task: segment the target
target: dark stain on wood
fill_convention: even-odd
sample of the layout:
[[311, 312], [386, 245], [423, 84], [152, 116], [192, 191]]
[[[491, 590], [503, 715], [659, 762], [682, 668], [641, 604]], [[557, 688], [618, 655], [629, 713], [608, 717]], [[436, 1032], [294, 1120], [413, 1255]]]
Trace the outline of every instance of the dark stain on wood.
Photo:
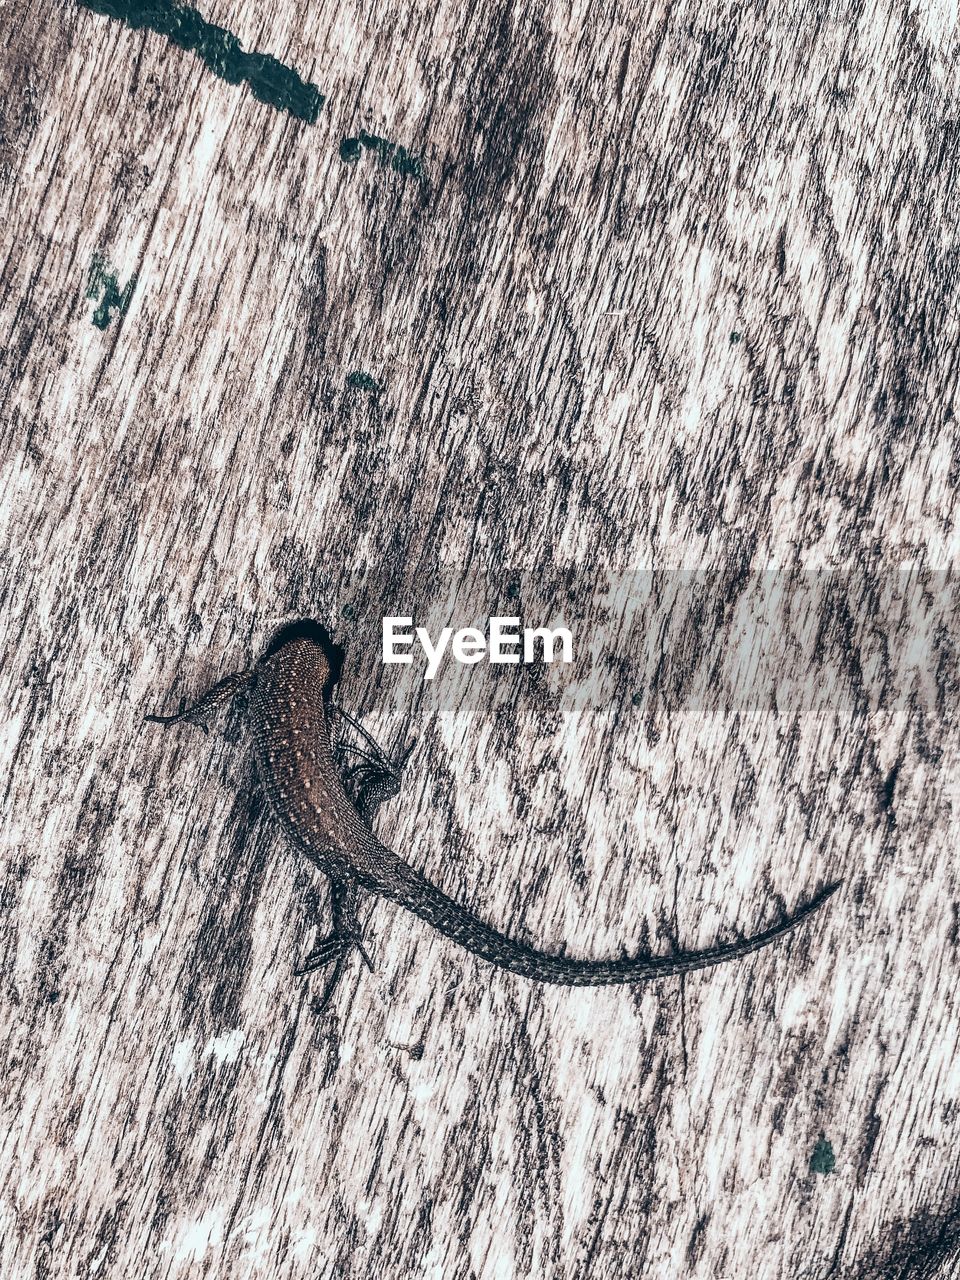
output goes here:
[[174, 4], [171, 0], [77, 0], [78, 4], [98, 14], [120, 20], [133, 30], [146, 29], [165, 36], [175, 45], [196, 54], [210, 72], [230, 84], [247, 83], [254, 97], [309, 124], [316, 123], [325, 99], [315, 85], [303, 81], [294, 69], [284, 65], [272, 55], [244, 51], [237, 37], [227, 30], [206, 21], [196, 8]]

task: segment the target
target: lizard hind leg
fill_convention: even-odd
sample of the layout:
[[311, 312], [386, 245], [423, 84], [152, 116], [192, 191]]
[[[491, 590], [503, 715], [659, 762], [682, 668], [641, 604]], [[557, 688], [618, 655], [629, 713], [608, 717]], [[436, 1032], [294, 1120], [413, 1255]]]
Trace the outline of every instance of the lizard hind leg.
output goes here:
[[[333, 926], [330, 934], [319, 940], [295, 974], [301, 976], [332, 965], [332, 970], [319, 1006], [322, 1010], [329, 1002], [342, 976], [351, 952], [356, 949], [371, 972], [373, 965], [364, 947], [358, 909], [364, 895], [359, 886], [349, 879], [331, 877]], [[345, 771], [344, 781], [364, 822], [370, 827], [381, 804], [399, 793], [403, 767], [413, 747], [409, 747], [394, 761], [353, 718], [341, 712], [341, 717], [359, 732], [369, 747], [369, 751], [348, 742], [338, 744], [338, 758], [341, 769], [345, 768], [345, 753], [350, 750], [360, 762]]]
[[331, 879], [333, 924], [330, 934], [319, 940], [301, 965], [295, 969], [296, 976], [305, 976], [321, 968], [333, 965], [321, 1003], [321, 1008], [326, 1006], [342, 976], [351, 953], [356, 949], [371, 972], [373, 965], [364, 946], [357, 910], [362, 896], [359, 887], [351, 880]]

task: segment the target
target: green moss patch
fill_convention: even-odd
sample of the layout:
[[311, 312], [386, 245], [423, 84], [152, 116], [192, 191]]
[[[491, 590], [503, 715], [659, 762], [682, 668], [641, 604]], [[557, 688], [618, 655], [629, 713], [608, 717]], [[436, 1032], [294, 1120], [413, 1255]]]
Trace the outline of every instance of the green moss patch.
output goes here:
[[237, 37], [225, 29], [207, 22], [195, 8], [173, 4], [171, 0], [77, 0], [81, 5], [96, 13], [122, 21], [134, 30], [145, 28], [165, 36], [177, 46], [194, 53], [212, 73], [230, 84], [246, 82], [257, 99], [310, 124], [316, 123], [325, 98], [313, 84], [303, 81], [295, 71], [270, 55], [256, 52], [248, 53], [243, 50]]
[[834, 1172], [836, 1164], [834, 1152], [831, 1144], [825, 1137], [821, 1137], [815, 1147], [810, 1160], [810, 1171], [816, 1174], [828, 1175]]

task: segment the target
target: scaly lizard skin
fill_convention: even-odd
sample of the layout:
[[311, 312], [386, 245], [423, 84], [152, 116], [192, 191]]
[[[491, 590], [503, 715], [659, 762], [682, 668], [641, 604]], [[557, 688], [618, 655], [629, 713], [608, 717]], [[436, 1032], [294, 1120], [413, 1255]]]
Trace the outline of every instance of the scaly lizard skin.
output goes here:
[[399, 790], [399, 770], [380, 753], [376, 761], [368, 759], [367, 778], [355, 804], [348, 795], [338, 769], [331, 736], [332, 690], [338, 676], [331, 666], [332, 645], [319, 626], [288, 627], [249, 673], [227, 677], [192, 707], [168, 717], [147, 716], [160, 724], [193, 719], [246, 689], [257, 764], [270, 808], [287, 835], [332, 881], [334, 926], [332, 934], [318, 944], [299, 972], [307, 972], [336, 961], [338, 975], [346, 955], [356, 947], [368, 963], [355, 913], [360, 891], [396, 901], [462, 947], [497, 966], [536, 981], [572, 986], [626, 984], [684, 973], [740, 958], [787, 935], [822, 905], [840, 884], [831, 884], [791, 916], [747, 939], [698, 951], [603, 960], [583, 960], [542, 952], [503, 935], [442, 892], [378, 840], [368, 825], [380, 802]]

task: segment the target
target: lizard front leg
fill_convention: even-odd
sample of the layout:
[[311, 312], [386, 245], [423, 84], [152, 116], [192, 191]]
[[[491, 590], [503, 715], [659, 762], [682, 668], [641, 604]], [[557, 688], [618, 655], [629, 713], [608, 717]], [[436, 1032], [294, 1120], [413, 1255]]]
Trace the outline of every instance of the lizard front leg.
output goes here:
[[169, 716], [147, 714], [144, 721], [168, 725], [184, 721], [196, 724], [207, 734], [209, 728], [202, 718], [239, 694], [249, 685], [253, 675], [252, 671], [233, 674], [224, 678], [203, 694], [196, 703], [186, 708], [182, 699], [179, 711]]
[[[362, 736], [369, 748], [365, 750], [348, 741], [339, 740], [335, 748], [344, 785], [366, 825], [371, 828], [380, 805], [396, 796], [400, 790], [403, 769], [416, 744], [412, 742], [394, 760], [358, 722], [336, 705], [331, 705], [331, 711], [335, 713]], [[357, 758], [357, 763], [348, 767], [346, 763], [347, 752]]]

